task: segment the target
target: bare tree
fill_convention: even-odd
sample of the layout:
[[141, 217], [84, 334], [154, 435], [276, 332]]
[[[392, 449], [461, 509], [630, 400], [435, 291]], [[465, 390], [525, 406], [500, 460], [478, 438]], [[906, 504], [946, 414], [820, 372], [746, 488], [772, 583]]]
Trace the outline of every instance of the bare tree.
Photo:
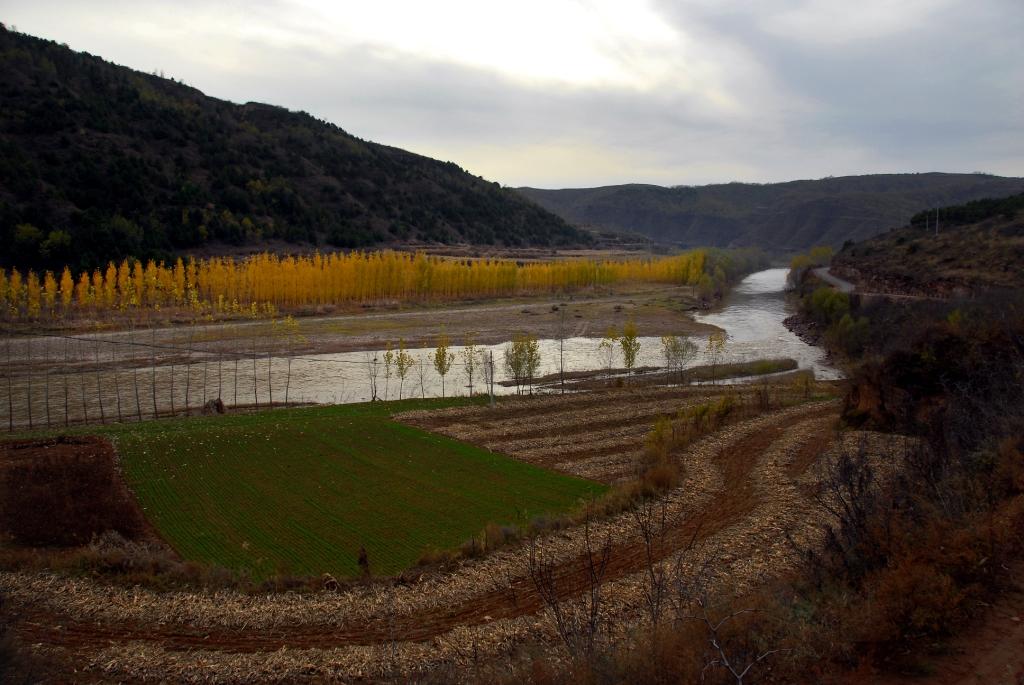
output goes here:
[[540, 356], [539, 343], [536, 337], [532, 335], [516, 333], [513, 337], [512, 341], [506, 345], [504, 352], [504, 362], [506, 373], [513, 378], [517, 389], [517, 394], [522, 394], [524, 386], [529, 385], [531, 395], [533, 380], [540, 366]]
[[[878, 509], [889, 509], [878, 487], [876, 474], [869, 455], [866, 442], [862, 441], [855, 447], [847, 447], [828, 453], [818, 460], [816, 467], [817, 487], [813, 494], [815, 500], [833, 519], [826, 525], [824, 550], [838, 559], [849, 573], [856, 574], [862, 573], [863, 541], [870, 538]], [[899, 459], [893, 459], [892, 463], [907, 463], [912, 469], [916, 460], [908, 454]], [[926, 476], [920, 479], [922, 487], [935, 487]]]
[[678, 374], [678, 378], [682, 382], [683, 370], [695, 357], [697, 353], [697, 346], [689, 338], [673, 335], [666, 335], [661, 338], [662, 349], [666, 365], [666, 369], [670, 375], [674, 371]]
[[371, 402], [376, 401], [377, 399], [377, 381], [379, 373], [379, 358], [375, 355], [371, 358], [369, 353], [366, 353], [365, 358], [369, 384], [371, 395]]
[[494, 387], [495, 365], [493, 355], [493, 350], [488, 350], [483, 357], [483, 368], [485, 384], [488, 390], [489, 402], [490, 406], [494, 407], [495, 403], [494, 392]]
[[733, 609], [729, 602], [717, 608], [710, 599], [710, 586], [719, 557], [714, 553], [707, 553], [700, 564], [693, 568], [686, 566], [687, 554], [692, 548], [697, 534], [696, 530], [686, 549], [677, 556], [672, 579], [672, 592], [669, 597], [674, 607], [677, 622], [696, 621], [704, 627], [709, 647], [700, 678], [703, 683], [709, 672], [715, 669], [723, 669], [740, 685], [756, 665], [772, 655], [792, 650], [782, 648], [762, 649], [747, 635], [729, 637], [724, 630], [731, 622], [742, 616], [757, 613], [756, 609], [749, 608]]
[[389, 384], [393, 366], [395, 361], [395, 354], [392, 348], [392, 344], [390, 341], [385, 343], [385, 350], [383, 357], [385, 384], [385, 395], [384, 399], [386, 402], [389, 398]]
[[478, 348], [475, 342], [475, 338], [473, 334], [467, 334], [464, 343], [463, 348], [460, 352], [465, 373], [467, 377], [469, 390], [469, 396], [472, 397], [474, 390], [474, 376], [475, 370], [479, 367]]
[[588, 518], [584, 530], [583, 555], [585, 591], [578, 602], [565, 601], [562, 597], [563, 591], [560, 581], [568, 580], [559, 577], [557, 564], [553, 561], [546, 559], [538, 552], [535, 539], [531, 539], [528, 561], [528, 571], [532, 582], [566, 649], [573, 658], [589, 658], [593, 656], [600, 626], [599, 622], [604, 578], [611, 555], [611, 542], [609, 536], [599, 550], [594, 548]]
[[726, 336], [724, 332], [717, 331], [710, 334], [707, 341], [706, 352], [712, 367], [712, 384], [715, 384], [717, 379], [717, 367], [724, 355], [726, 342]]
[[604, 359], [606, 371], [610, 372], [613, 364], [615, 349], [619, 341], [619, 336], [614, 326], [608, 328], [598, 346], [598, 352]]
[[425, 399], [425, 387], [424, 382], [425, 378], [425, 363], [422, 355], [418, 357], [416, 364], [417, 375], [421, 393], [421, 399]]
[[699, 621], [704, 625], [712, 652], [702, 671], [701, 680], [710, 669], [723, 668], [734, 678], [737, 685], [743, 685], [744, 679], [756, 665], [772, 655], [790, 650], [777, 648], [762, 651], [742, 645], [730, 645], [721, 632], [728, 623], [743, 615], [753, 613], [757, 610], [746, 608], [737, 610], [726, 614], [720, 618], [714, 617], [706, 597], [697, 597], [695, 603], [700, 612], [691, 617]]
[[668, 575], [664, 564], [659, 562], [664, 554], [668, 529], [667, 520], [667, 506], [664, 500], [658, 503], [651, 499], [646, 499], [633, 507], [632, 514], [644, 545], [645, 559], [645, 573], [646, 583], [643, 589], [644, 598], [653, 635], [652, 644], [657, 642], [656, 638], [668, 592]]

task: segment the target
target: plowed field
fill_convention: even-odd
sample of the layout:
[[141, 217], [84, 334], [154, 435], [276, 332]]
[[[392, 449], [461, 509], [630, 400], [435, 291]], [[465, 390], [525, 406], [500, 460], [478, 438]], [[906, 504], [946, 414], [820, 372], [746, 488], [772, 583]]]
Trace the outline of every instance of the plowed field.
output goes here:
[[[481, 659], [504, 658], [527, 641], [558, 649], [554, 629], [529, 577], [525, 547], [517, 545], [460, 565], [457, 569], [428, 574], [411, 584], [374, 584], [337, 592], [255, 597], [232, 592], [212, 593], [111, 589], [94, 581], [24, 573], [0, 574], [0, 587], [20, 615], [19, 639], [96, 677], [115, 679], [161, 678], [186, 681], [349, 680], [420, 671], [440, 666], [465, 668]], [[674, 455], [685, 464], [686, 481], [663, 496], [669, 527], [657, 559], [692, 567], [714, 557], [714, 581], [736, 592], [795, 562], [790, 540], [814, 545], [826, 516], [808, 493], [820, 455], [854, 441], [883, 449], [884, 436], [835, 433], [838, 403], [818, 400], [774, 411], [715, 432]], [[715, 389], [648, 391], [641, 395], [628, 388], [622, 392], [526, 400], [492, 409], [469, 407], [403, 415], [406, 420], [532, 461], [570, 471], [588, 468], [611, 482], [626, 472], [625, 466], [604, 460], [622, 450], [633, 449], [649, 426], [648, 417], [704, 398]], [[590, 536], [612, 544], [602, 611], [610, 631], [627, 630], [643, 607], [645, 552], [632, 516], [625, 513], [589, 523]], [[556, 565], [559, 597], [569, 602], [583, 589], [582, 526], [545, 535], [536, 540], [537, 552]], [[544, 448], [544, 439], [561, 440], [561, 451]]]

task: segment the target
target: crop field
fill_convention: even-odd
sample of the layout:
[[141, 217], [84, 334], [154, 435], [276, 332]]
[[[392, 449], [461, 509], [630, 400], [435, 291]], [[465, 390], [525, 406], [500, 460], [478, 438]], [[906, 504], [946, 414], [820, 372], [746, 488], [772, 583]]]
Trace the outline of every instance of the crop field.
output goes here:
[[[340, 573], [356, 572], [355, 550], [365, 541], [374, 573], [403, 567], [426, 545], [451, 546], [478, 532], [483, 522], [566, 506], [603, 487], [568, 475], [586, 473], [609, 484], [621, 480], [655, 417], [738, 390], [721, 387], [663, 388], [624, 387], [603, 392], [502, 400], [495, 409], [462, 401], [410, 401], [269, 412], [261, 415], [143, 424], [137, 438], [126, 430], [116, 438], [129, 476], [151, 518], [176, 547], [190, 555], [272, 571], [274, 560], [290, 561], [289, 551], [307, 546], [306, 572], [331, 562]], [[299, 601], [287, 593], [255, 598], [244, 593], [162, 592], [126, 588], [112, 593], [108, 585], [44, 575], [0, 573], [0, 590], [32, 615], [19, 629], [23, 641], [66, 647], [89, 669], [122, 680], [157, 672], [172, 680], [196, 680], [214, 675], [221, 680], [344, 680], [421, 668], [423, 662], [463, 664], [475, 648], [482, 658], [499, 658], [509, 646], [534, 640], [553, 648], [559, 638], [529, 571], [528, 556], [534, 552], [557, 573], [557, 596], [569, 600], [585, 586], [585, 536], [609, 544], [602, 614], [625, 631], [608, 634], [618, 640], [630, 630], [629, 618], [643, 611], [647, 553], [633, 511], [622, 511], [539, 535], [530, 546], [513, 544], [449, 568], [429, 570], [409, 583], [360, 585], [343, 592], [318, 592]], [[816, 545], [824, 513], [812, 496], [822, 454], [863, 444], [873, 455], [887, 436], [835, 434], [839, 406], [822, 383], [807, 400], [782, 383], [772, 390], [772, 409], [709, 434], [674, 454], [686, 476], [651, 504], [663, 512], [666, 528], [655, 557], [677, 571], [715, 560], [714, 584], [745, 588], [794, 562], [793, 545]], [[287, 444], [300, 445], [291, 458], [277, 454]], [[425, 433], [398, 420], [445, 434]], [[388, 545], [369, 543], [394, 534]], [[453, 441], [453, 434], [478, 446]], [[193, 527], [201, 520], [206, 537]]]
[[540, 514], [563, 511], [604, 490], [602, 485], [557, 474], [489, 451], [391, 421], [391, 412], [452, 404], [452, 400], [400, 402], [291, 409], [251, 414], [145, 423], [104, 429], [118, 447], [126, 476], [149, 519], [169, 543], [185, 558], [249, 571], [258, 579], [275, 573], [357, 575], [359, 548], [365, 547], [373, 574], [392, 574], [410, 566], [426, 548], [453, 548], [480, 531], [487, 522], [521, 522]]

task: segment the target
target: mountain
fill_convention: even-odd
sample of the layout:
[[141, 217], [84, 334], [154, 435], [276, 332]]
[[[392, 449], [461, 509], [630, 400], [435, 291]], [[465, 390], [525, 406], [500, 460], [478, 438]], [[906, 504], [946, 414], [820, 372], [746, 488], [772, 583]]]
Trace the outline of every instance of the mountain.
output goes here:
[[938, 226], [935, 211], [919, 213], [905, 226], [854, 244], [848, 244], [832, 259], [832, 271], [854, 282], [865, 291], [932, 296], [977, 294], [982, 291], [1009, 291], [1020, 293], [1024, 285], [1024, 193], [1003, 199], [978, 201], [938, 209]]
[[308, 114], [259, 103], [239, 105], [213, 98], [176, 81], [128, 69], [49, 41], [10, 31], [0, 26], [0, 240], [0, 263], [28, 266], [93, 266], [122, 256], [164, 257], [190, 249], [263, 244], [267, 241], [348, 247], [404, 242], [540, 245], [588, 244], [591, 237], [518, 194], [465, 172], [459, 166], [360, 139]]
[[754, 246], [770, 250], [795, 251], [823, 243], [838, 247], [847, 240], [860, 240], [905, 223], [910, 216], [924, 208], [955, 204], [983, 198], [1005, 196], [1024, 191], [1024, 179], [977, 174], [924, 173], [840, 177], [771, 184], [730, 183], [717, 185], [669, 187], [635, 184], [583, 189], [548, 190], [519, 187], [519, 193], [573, 223], [608, 230], [628, 230], [644, 234], [658, 241], [686, 247], [704, 245], [723, 247]]

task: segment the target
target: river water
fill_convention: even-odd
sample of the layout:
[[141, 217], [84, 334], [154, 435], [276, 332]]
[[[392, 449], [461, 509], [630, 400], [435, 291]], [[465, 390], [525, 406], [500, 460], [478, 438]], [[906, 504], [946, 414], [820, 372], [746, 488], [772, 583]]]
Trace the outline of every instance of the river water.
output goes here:
[[773, 357], [795, 358], [801, 368], [813, 370], [818, 379], [831, 380], [843, 377], [841, 372], [827, 362], [824, 350], [807, 344], [783, 325], [782, 321], [794, 312], [785, 296], [787, 268], [776, 268], [751, 274], [733, 289], [719, 310], [706, 314], [696, 315], [696, 320], [722, 328], [728, 333], [727, 351], [731, 361], [744, 361]]
[[[452, 396], [486, 391], [487, 362], [494, 359], [495, 394], [511, 394], [517, 389], [496, 384], [507, 378], [502, 360], [506, 344], [477, 346], [473, 359], [472, 389], [465, 347], [451, 346], [455, 361], [443, 381], [430, 362], [433, 349], [407, 349], [414, 363], [402, 379], [393, 364], [388, 374], [384, 350], [323, 354], [305, 354], [294, 357], [225, 358], [198, 354], [187, 364], [166, 364], [114, 371], [109, 370], [14, 374], [9, 395], [2, 398], [0, 425], [23, 426], [32, 425], [60, 424], [69, 421], [145, 418], [190, 406], [195, 411], [207, 400], [220, 396], [227, 405], [281, 402], [349, 403], [367, 401], [373, 396], [371, 375], [376, 374], [376, 397], [381, 398]], [[804, 343], [781, 323], [789, 313], [784, 291], [786, 269], [770, 269], [750, 275], [735, 287], [718, 310], [695, 315], [697, 320], [720, 327], [728, 333], [724, 362], [737, 362], [776, 357], [790, 357], [822, 379], [838, 378], [840, 373], [826, 363], [823, 351]], [[609, 355], [596, 338], [570, 338], [563, 341], [561, 352], [565, 372], [598, 370], [623, 366], [619, 348]], [[642, 337], [636, 366], [664, 366], [660, 337]], [[540, 339], [541, 365], [539, 375], [558, 373], [560, 363], [559, 340]], [[691, 365], [705, 364], [705, 339], [694, 339], [700, 351]], [[47, 352], [54, 360], [62, 354], [59, 348]], [[140, 352], [140, 362], [144, 364], [145, 352]]]

